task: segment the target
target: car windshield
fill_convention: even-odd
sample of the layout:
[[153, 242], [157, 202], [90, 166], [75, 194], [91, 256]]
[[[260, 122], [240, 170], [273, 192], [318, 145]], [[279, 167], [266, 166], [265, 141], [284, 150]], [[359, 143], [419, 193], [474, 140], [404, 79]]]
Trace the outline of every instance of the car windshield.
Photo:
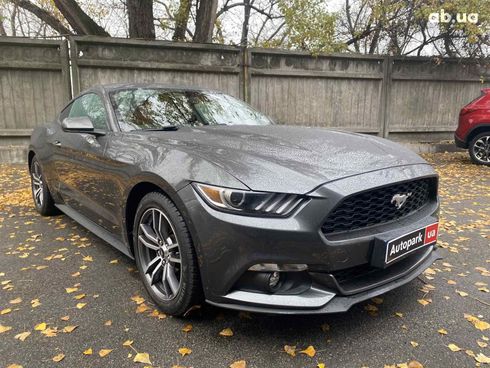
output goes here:
[[151, 88], [136, 88], [132, 89], [118, 90], [110, 93], [110, 99], [120, 127], [122, 131], [143, 130], [157, 130], [169, 127], [215, 125], [269, 125], [273, 122], [267, 117], [236, 98], [221, 93], [197, 91], [173, 91]]

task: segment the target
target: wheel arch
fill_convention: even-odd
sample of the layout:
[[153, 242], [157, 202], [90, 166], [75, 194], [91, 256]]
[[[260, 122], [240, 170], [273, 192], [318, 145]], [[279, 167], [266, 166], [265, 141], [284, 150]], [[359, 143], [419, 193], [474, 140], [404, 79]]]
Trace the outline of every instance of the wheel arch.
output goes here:
[[29, 149], [28, 154], [28, 164], [29, 170], [30, 170], [33, 158], [34, 158], [35, 154], [35, 152], [31, 149]]
[[190, 232], [192, 242], [197, 252], [197, 246], [196, 242], [197, 240], [194, 227], [193, 227], [183, 202], [175, 190], [161, 178], [145, 177], [135, 182], [127, 192], [123, 216], [123, 224], [130, 252], [134, 255], [133, 232], [134, 222], [137, 208], [143, 197], [149, 193], [154, 192], [162, 193], [170, 199], [181, 213]]
[[479, 124], [475, 127], [468, 133], [467, 138], [466, 140], [468, 145], [469, 145], [474, 138], [478, 135], [485, 132], [490, 132], [490, 122], [488, 123]]

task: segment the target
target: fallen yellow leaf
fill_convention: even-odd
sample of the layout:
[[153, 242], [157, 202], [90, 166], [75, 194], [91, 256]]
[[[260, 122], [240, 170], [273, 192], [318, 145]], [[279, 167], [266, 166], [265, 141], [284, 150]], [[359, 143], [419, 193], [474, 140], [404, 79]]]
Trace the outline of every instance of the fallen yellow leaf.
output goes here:
[[126, 346], [131, 346], [133, 344], [133, 340], [127, 340], [121, 345]]
[[246, 361], [244, 360], [239, 360], [241, 361], [236, 361], [231, 364], [230, 364], [229, 368], [246, 368]]
[[149, 355], [148, 353], [137, 353], [132, 361], [138, 363], [152, 364], [150, 360]]
[[37, 324], [34, 328], [34, 330], [39, 331], [44, 331], [46, 329], [47, 325], [47, 324], [43, 322], [44, 323]]
[[221, 336], [229, 337], [233, 336], [234, 333], [233, 332], [230, 328], [226, 328], [219, 332], [220, 337]]
[[480, 353], [476, 355], [475, 360], [480, 363], [485, 364], [490, 364], [490, 357], [487, 356], [482, 353]]
[[58, 354], [51, 359], [55, 362], [59, 362], [62, 361], [65, 357], [66, 356], [62, 353]]
[[57, 336], [58, 331], [56, 327], [54, 328], [49, 327], [44, 330], [40, 332], [47, 337], [53, 337]]
[[31, 307], [34, 308], [35, 308], [41, 305], [41, 301], [40, 303], [39, 299], [34, 299], [32, 300], [31, 301]]
[[465, 319], [472, 323], [475, 327], [476, 328], [482, 331], [490, 328], [490, 324], [487, 322], [481, 320], [476, 317], [473, 316], [468, 314], [464, 314]]
[[67, 321], [71, 318], [68, 316], [64, 316], [60, 318], [62, 321]]
[[111, 353], [112, 351], [112, 349], [101, 349], [98, 354], [99, 354], [100, 357], [104, 357]]
[[92, 262], [93, 260], [94, 259], [90, 256], [87, 256], [83, 258], [83, 262], [84, 261]]
[[179, 348], [178, 351], [182, 356], [183, 358], [186, 355], [188, 355], [192, 353], [192, 350], [186, 347], [181, 347], [183, 348]]
[[8, 368], [23, 368], [23, 366], [21, 365], [15, 364], [15, 363], [14, 364], [10, 364], [10, 365], [6, 367]]
[[469, 296], [467, 295], [469, 294], [463, 291], [456, 290], [456, 293], [463, 297]]
[[420, 362], [416, 361], [410, 361], [407, 366], [409, 368], [424, 368], [422, 364]]
[[132, 299], [131, 300], [135, 302], [135, 303], [139, 305], [140, 304], [141, 304], [146, 300], [140, 296], [134, 296], [130, 298]]
[[420, 299], [416, 301], [418, 301], [418, 303], [419, 303], [424, 306], [425, 306], [431, 303], [431, 300], [427, 299]]
[[62, 331], [66, 333], [70, 333], [74, 331], [77, 327], [78, 329], [78, 325], [71, 325], [73, 326], [68, 326], [64, 327]]
[[310, 345], [304, 350], [301, 351], [299, 352], [305, 354], [310, 357], [314, 357], [316, 353], [316, 351], [313, 346]]
[[438, 333], [442, 335], [447, 335], [448, 332], [444, 329], [442, 328], [438, 330]]
[[143, 313], [148, 310], [151, 309], [144, 303], [143, 303], [139, 305], [138, 306], [136, 309], [136, 313]]
[[10, 331], [12, 328], [13, 327], [5, 326], [0, 324], [0, 333], [2, 333]]
[[93, 353], [93, 352], [92, 348], [89, 348], [84, 351], [83, 352], [84, 355], [92, 355]]
[[85, 307], [86, 305], [86, 303], [78, 303], [76, 306], [77, 309], [81, 309]]
[[460, 351], [462, 349], [457, 346], [458, 345], [453, 344], [449, 344], [448, 347], [451, 351], [456, 352]]
[[112, 324], [112, 320], [109, 320], [105, 322], [104, 325], [107, 326], [111, 326]]
[[79, 290], [78, 289], [77, 287], [73, 287], [71, 288], [65, 288], [67, 294], [68, 293], [72, 293]]
[[4, 315], [9, 313], [11, 312], [11, 308], [8, 308], [4, 309], [0, 311], [0, 315]]
[[410, 341], [410, 343], [413, 347], [417, 347], [419, 344], [418, 343], [414, 341]]
[[191, 324], [188, 324], [182, 328], [182, 331], [187, 333], [192, 331], [193, 327]]
[[21, 341], [25, 341], [25, 339], [32, 333], [28, 331], [26, 332], [20, 333], [16, 335], [15, 336], [14, 338], [19, 340]]
[[118, 260], [116, 259], [112, 260], [111, 259], [110, 264], [118, 264]]
[[293, 357], [297, 356], [296, 355], [296, 346], [292, 346], [286, 345], [284, 347], [284, 351], [289, 355]]
[[19, 296], [18, 298], [16, 298], [12, 300], [9, 301], [10, 304], [18, 304], [22, 302], [22, 300]]

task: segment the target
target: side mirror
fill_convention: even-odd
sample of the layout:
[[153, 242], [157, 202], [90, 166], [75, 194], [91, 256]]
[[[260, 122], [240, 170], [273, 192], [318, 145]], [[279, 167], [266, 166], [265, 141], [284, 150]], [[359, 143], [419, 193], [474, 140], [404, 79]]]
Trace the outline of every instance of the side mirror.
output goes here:
[[85, 117], [69, 117], [64, 119], [61, 124], [62, 129], [67, 132], [90, 133], [94, 133], [94, 127], [92, 122], [89, 117], [83, 116]]

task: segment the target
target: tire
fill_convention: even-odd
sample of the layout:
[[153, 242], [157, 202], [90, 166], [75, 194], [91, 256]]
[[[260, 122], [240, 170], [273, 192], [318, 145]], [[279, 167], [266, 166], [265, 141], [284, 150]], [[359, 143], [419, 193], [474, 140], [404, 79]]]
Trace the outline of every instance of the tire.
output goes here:
[[166, 196], [158, 192], [152, 192], [143, 197], [137, 208], [133, 230], [133, 239], [135, 259], [142, 281], [148, 293], [162, 311], [168, 314], [181, 316], [193, 306], [202, 302], [202, 288], [196, 255], [188, 228], [181, 214], [172, 201]]
[[35, 207], [38, 212], [43, 216], [48, 216], [57, 214], [58, 212], [57, 208], [54, 205], [54, 201], [49, 190], [47, 183], [40, 164], [36, 157], [34, 157], [31, 162], [30, 169], [31, 187], [32, 195]]
[[469, 153], [471, 158], [474, 163], [481, 165], [485, 165], [490, 166], [490, 131], [479, 134], [473, 138], [469, 145]]

